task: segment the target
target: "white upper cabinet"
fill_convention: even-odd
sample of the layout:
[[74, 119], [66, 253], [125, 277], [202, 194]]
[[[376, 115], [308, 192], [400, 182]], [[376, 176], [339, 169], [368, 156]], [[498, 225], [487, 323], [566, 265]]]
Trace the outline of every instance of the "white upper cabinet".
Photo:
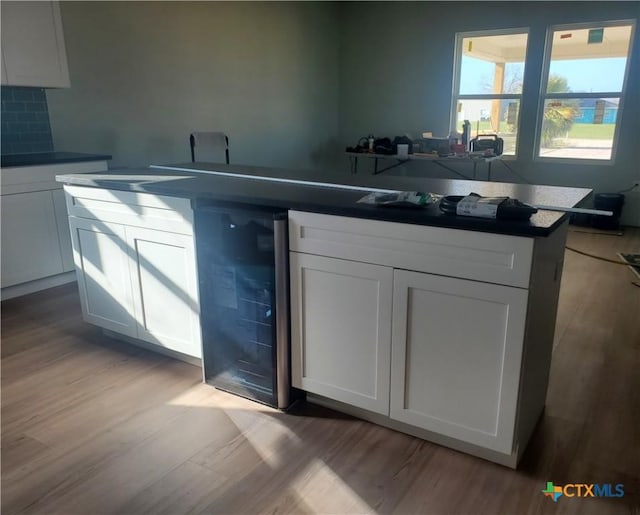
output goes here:
[[0, 5], [1, 13], [2, 73], [2, 84], [17, 86], [50, 87], [70, 87], [70, 83], [60, 10], [58, 2], [38, 1], [34, 2], [22, 1], [2, 1]]

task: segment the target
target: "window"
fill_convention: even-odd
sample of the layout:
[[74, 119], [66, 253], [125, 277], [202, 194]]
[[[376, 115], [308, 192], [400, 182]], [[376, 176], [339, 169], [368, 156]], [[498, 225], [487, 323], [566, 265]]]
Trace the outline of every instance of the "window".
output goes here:
[[459, 34], [456, 41], [456, 61], [451, 126], [460, 132], [464, 120], [471, 121], [471, 138], [481, 134], [496, 134], [504, 140], [504, 155], [515, 155], [516, 151], [520, 109], [528, 36], [527, 29]]
[[613, 160], [618, 123], [622, 107], [633, 27], [631, 22], [613, 22], [586, 25], [553, 27], [548, 31], [545, 61], [545, 73], [542, 80], [537, 133], [537, 157], [546, 159]]

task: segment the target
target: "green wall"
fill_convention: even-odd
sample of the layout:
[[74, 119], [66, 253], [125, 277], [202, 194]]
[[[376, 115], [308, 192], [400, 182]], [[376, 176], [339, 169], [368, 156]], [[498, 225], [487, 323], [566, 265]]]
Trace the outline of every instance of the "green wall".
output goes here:
[[[592, 21], [639, 18], [639, 2], [195, 2], [62, 2], [62, 13], [72, 85], [70, 89], [47, 91], [55, 149], [112, 153], [113, 167], [189, 161], [187, 137], [192, 130], [224, 130], [230, 135], [231, 159], [234, 163], [307, 169], [322, 169], [337, 175], [349, 173], [349, 164], [342, 151], [368, 133], [393, 136], [408, 133], [416, 137], [426, 129], [442, 135], [448, 132], [455, 32], [522, 27], [530, 27], [529, 52], [524, 88], [535, 92], [542, 65], [545, 31], [549, 25]], [[640, 31], [637, 27], [615, 165], [544, 164], [533, 160], [533, 133], [521, 130], [522, 152], [510, 166], [532, 183], [588, 187], [609, 192], [623, 190], [640, 177]], [[532, 127], [537, 113], [536, 94], [523, 101], [520, 117]], [[629, 196], [625, 221], [640, 225], [640, 194]], [[448, 176], [441, 168], [412, 166], [396, 173]], [[505, 166], [495, 165], [494, 179], [518, 181]]]
[[62, 2], [61, 7], [71, 79], [71, 89], [47, 90], [55, 149], [113, 154], [112, 167], [146, 166], [150, 163], [170, 163], [190, 161], [188, 134], [192, 131], [223, 130], [229, 135], [232, 162], [266, 166], [316, 168], [325, 166], [329, 149], [337, 148], [338, 120], [338, 38], [335, 5], [326, 3], [184, 2]]
[[[448, 135], [450, 118], [455, 32], [511, 28], [530, 28], [529, 55], [523, 85], [525, 91], [539, 92], [539, 77], [541, 73], [546, 29], [549, 25], [594, 21], [640, 18], [640, 2], [472, 2], [350, 2], [340, 7], [340, 140], [346, 145], [369, 133], [393, 136], [408, 133], [417, 138], [424, 130], [439, 135]], [[533, 132], [521, 129], [522, 150], [516, 161], [507, 163], [531, 183], [587, 187], [604, 192], [615, 192], [629, 187], [640, 175], [640, 29], [636, 26], [636, 31], [623, 114], [615, 164], [552, 164], [533, 161]], [[537, 112], [537, 94], [522, 100], [521, 120], [533, 128]], [[640, 194], [628, 194], [625, 222], [640, 225]], [[396, 169], [398, 173], [448, 175], [436, 165], [418, 166], [414, 162], [404, 170]], [[518, 178], [500, 163], [493, 166], [493, 179], [518, 182]]]

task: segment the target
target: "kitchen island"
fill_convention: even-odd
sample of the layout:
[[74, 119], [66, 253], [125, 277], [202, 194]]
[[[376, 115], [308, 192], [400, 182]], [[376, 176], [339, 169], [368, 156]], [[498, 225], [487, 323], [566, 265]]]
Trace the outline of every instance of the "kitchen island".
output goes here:
[[410, 209], [373, 207], [355, 202], [370, 188], [423, 191], [447, 195], [477, 193], [486, 196], [510, 196], [531, 203], [573, 207], [589, 195], [591, 190], [468, 181], [415, 179], [388, 177], [350, 177], [331, 182], [311, 174], [250, 167], [190, 163], [176, 166], [57, 177], [65, 186], [85, 320], [117, 332], [195, 358], [199, 357], [197, 272], [195, 267], [191, 204], [207, 198], [223, 205], [247, 205], [286, 209], [289, 213], [289, 257], [291, 312], [291, 375], [293, 385], [309, 393], [309, 400], [515, 468], [544, 408], [566, 234], [567, 215], [541, 210], [525, 222], [466, 218], [443, 214], [434, 206]]

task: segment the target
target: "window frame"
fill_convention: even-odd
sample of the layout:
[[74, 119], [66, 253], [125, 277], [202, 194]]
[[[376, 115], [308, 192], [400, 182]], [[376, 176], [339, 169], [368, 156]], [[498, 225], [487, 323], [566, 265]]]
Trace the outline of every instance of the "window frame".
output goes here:
[[[573, 164], [588, 165], [611, 166], [615, 165], [620, 129], [620, 121], [624, 108], [624, 100], [627, 94], [628, 79], [633, 43], [635, 35], [636, 23], [635, 19], [621, 20], [595, 21], [547, 26], [541, 76], [538, 93], [538, 106], [534, 131], [533, 152], [533, 162], [544, 163]], [[631, 32], [627, 52], [625, 69], [621, 91], [618, 92], [546, 93], [550, 71], [551, 57], [553, 46], [553, 32], [562, 31], [592, 29], [620, 26], [631, 25]], [[544, 121], [544, 110], [545, 102], [549, 99], [581, 99], [583, 98], [595, 98], [599, 99], [618, 98], [619, 100], [610, 158], [606, 159], [550, 157], [540, 155], [542, 137], [542, 125]]]
[[518, 159], [521, 142], [521, 117], [522, 102], [525, 89], [523, 83], [523, 91], [519, 94], [498, 94], [494, 93], [482, 94], [460, 94], [460, 85], [462, 58], [464, 51], [462, 43], [465, 38], [521, 34], [526, 34], [527, 38], [527, 43], [524, 61], [524, 71], [523, 78], [527, 71], [527, 64], [529, 60], [530, 51], [530, 41], [531, 31], [530, 27], [498, 29], [458, 32], [455, 35], [454, 65], [452, 87], [452, 101], [450, 115], [449, 131], [459, 132], [457, 125], [458, 109], [458, 103], [462, 100], [509, 100], [514, 99], [519, 101], [519, 112], [517, 125], [515, 153], [512, 155], [502, 155], [501, 159]]

